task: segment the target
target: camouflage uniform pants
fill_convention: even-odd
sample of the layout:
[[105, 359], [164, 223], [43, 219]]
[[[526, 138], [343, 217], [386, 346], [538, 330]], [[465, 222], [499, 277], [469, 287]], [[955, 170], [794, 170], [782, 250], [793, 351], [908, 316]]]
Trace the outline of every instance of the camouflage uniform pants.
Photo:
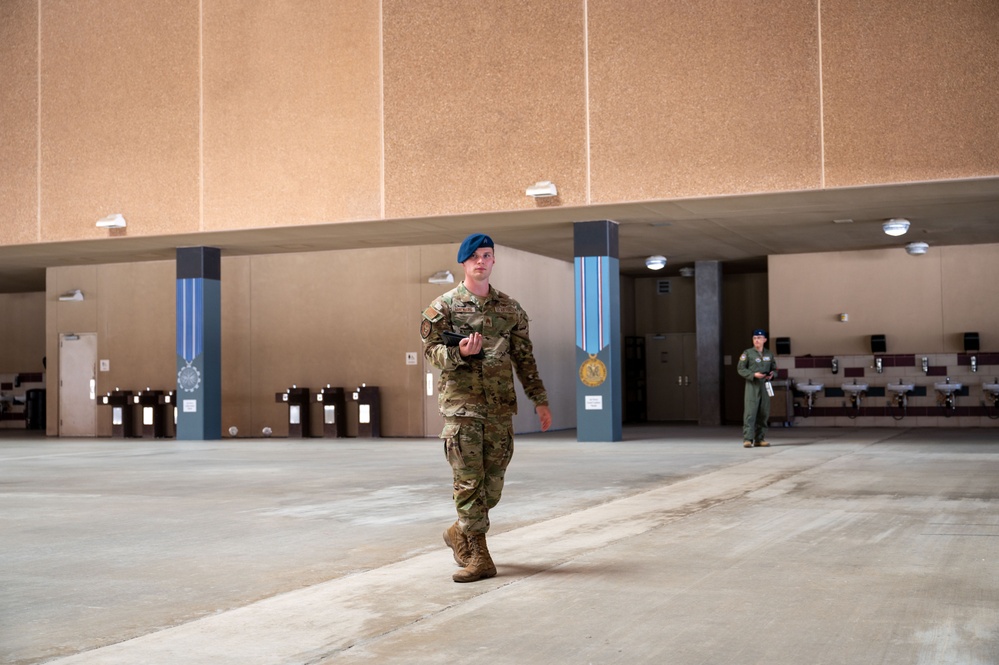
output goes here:
[[513, 453], [513, 442], [512, 421], [510, 417], [484, 419], [474, 418], [446, 418], [441, 437], [444, 441], [446, 457], [453, 470], [453, 496], [458, 516], [459, 527], [464, 533], [472, 535], [488, 532], [489, 526], [488, 511], [500, 502], [506, 472]]

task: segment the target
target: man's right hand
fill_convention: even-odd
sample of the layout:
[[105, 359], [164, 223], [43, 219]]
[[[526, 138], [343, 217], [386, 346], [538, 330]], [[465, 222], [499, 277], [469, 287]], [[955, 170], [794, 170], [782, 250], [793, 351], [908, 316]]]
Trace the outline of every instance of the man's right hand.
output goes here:
[[459, 352], [462, 357], [472, 356], [478, 354], [482, 349], [482, 337], [481, 333], [473, 332], [459, 343]]

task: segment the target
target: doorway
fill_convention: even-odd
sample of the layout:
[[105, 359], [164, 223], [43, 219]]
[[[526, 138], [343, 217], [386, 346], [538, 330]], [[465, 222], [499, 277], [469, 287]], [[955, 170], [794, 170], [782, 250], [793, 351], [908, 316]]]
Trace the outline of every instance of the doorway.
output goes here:
[[698, 421], [698, 395], [696, 349], [696, 333], [646, 334], [647, 400], [648, 421]]
[[93, 437], [97, 436], [96, 423], [96, 389], [97, 333], [59, 334], [59, 437]]

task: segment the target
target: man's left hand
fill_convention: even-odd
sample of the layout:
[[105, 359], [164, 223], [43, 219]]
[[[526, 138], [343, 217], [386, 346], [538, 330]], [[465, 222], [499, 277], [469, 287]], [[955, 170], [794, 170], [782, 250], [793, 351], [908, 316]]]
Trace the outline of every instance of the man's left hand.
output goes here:
[[540, 405], [542, 406], [537, 406], [535, 410], [539, 417], [542, 432], [547, 431], [551, 425], [552, 417], [549, 407], [546, 405]]

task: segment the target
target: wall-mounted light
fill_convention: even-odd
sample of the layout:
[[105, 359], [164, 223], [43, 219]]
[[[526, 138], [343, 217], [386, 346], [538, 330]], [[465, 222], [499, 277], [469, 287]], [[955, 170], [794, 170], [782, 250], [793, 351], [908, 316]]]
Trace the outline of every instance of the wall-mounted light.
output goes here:
[[885, 234], [897, 237], [905, 234], [908, 230], [910, 226], [910, 222], [903, 218], [893, 218], [885, 221], [882, 228]]
[[454, 283], [454, 275], [448, 270], [442, 270], [435, 273], [428, 278], [428, 283], [433, 284], [447, 284]]
[[645, 265], [651, 270], [661, 270], [666, 266], [667, 260], [665, 256], [659, 255], [649, 256], [645, 261]]
[[928, 251], [929, 245], [924, 242], [914, 242], [906, 245], [904, 250], [910, 255], [923, 255]]
[[84, 301], [84, 295], [80, 289], [76, 289], [71, 291], [64, 293], [59, 296], [58, 300], [63, 302], [72, 301]]
[[537, 198], [554, 197], [558, 195], [557, 187], [552, 181], [539, 181], [526, 189], [526, 195], [530, 197]]
[[115, 228], [126, 228], [126, 221], [122, 214], [118, 213], [114, 213], [98, 220], [95, 225], [99, 228], [106, 228], [110, 229]]

